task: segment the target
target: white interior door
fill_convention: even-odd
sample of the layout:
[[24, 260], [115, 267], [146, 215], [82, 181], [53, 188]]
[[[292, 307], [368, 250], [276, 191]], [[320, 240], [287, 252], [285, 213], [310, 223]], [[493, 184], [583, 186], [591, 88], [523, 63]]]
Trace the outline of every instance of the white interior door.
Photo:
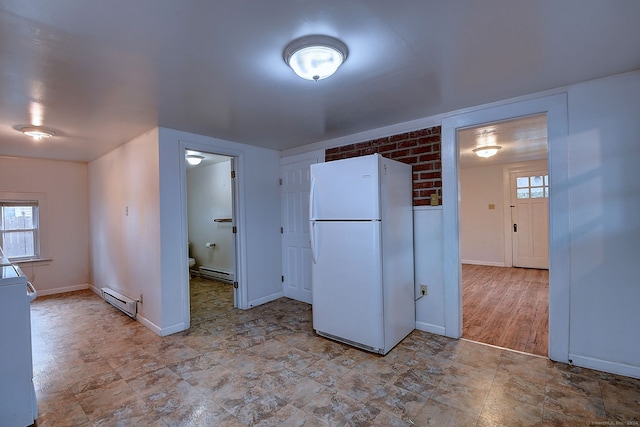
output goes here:
[[511, 189], [513, 266], [518, 267], [549, 269], [549, 237], [548, 216], [549, 183], [547, 171], [535, 171], [533, 172], [520, 172], [511, 174]]
[[310, 165], [317, 162], [315, 160], [304, 160], [299, 162], [282, 165], [282, 185], [281, 189], [282, 205], [282, 251], [283, 291], [285, 296], [294, 299], [308, 303], [312, 302], [311, 287], [311, 263], [309, 225]]

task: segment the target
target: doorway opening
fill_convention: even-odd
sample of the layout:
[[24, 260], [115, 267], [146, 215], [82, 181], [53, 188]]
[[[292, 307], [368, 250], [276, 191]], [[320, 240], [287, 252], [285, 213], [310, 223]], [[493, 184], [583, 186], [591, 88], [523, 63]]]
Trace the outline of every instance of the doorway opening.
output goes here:
[[237, 264], [236, 255], [237, 247], [236, 218], [235, 157], [186, 149], [185, 153], [186, 169], [186, 194], [189, 270], [190, 325], [194, 325], [212, 319], [237, 307]]
[[[546, 114], [542, 113], [519, 118], [481, 124], [457, 130], [459, 198], [460, 255], [462, 291], [462, 338], [547, 357], [549, 334], [549, 210], [548, 147]], [[498, 152], [492, 157], [480, 157], [473, 151], [482, 145], [498, 146]]]

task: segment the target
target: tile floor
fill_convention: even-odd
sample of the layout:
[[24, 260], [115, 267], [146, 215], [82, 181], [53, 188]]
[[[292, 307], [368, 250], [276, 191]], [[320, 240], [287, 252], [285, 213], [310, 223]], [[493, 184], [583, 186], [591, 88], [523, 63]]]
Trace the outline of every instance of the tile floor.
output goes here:
[[313, 335], [310, 305], [284, 298], [247, 311], [233, 309], [193, 326], [189, 331], [161, 338], [105, 303], [89, 290], [38, 298], [32, 305], [34, 356], [34, 378], [40, 413], [36, 426], [328, 426], [400, 426], [637, 425], [640, 418], [640, 381], [560, 364], [538, 357], [415, 331], [383, 358]]
[[218, 281], [205, 279], [197, 277], [193, 277], [190, 281], [190, 317], [191, 325], [196, 325], [222, 315], [233, 310], [234, 296], [234, 290], [231, 284]]

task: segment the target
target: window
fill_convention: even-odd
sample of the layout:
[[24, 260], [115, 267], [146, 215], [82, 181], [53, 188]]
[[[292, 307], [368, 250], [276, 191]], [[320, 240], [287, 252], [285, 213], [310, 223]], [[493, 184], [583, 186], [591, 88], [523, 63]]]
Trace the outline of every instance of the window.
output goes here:
[[39, 212], [38, 201], [25, 201], [27, 200], [14, 201], [0, 200], [0, 244], [6, 257], [14, 260], [39, 258], [40, 254], [39, 233]]
[[516, 178], [517, 194], [517, 199], [536, 198], [549, 198], [549, 186], [548, 175], [539, 176], [519, 177]]

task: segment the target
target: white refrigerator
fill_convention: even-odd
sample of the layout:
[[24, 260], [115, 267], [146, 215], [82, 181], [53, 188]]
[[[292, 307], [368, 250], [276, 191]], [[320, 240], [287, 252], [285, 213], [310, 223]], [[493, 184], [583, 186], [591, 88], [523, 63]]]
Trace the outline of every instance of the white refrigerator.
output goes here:
[[375, 155], [365, 156], [311, 165], [310, 212], [310, 224], [312, 271], [312, 301], [313, 327], [319, 335], [352, 345], [371, 352], [386, 354], [415, 328], [415, 310], [413, 246], [412, 169], [410, 165]]

